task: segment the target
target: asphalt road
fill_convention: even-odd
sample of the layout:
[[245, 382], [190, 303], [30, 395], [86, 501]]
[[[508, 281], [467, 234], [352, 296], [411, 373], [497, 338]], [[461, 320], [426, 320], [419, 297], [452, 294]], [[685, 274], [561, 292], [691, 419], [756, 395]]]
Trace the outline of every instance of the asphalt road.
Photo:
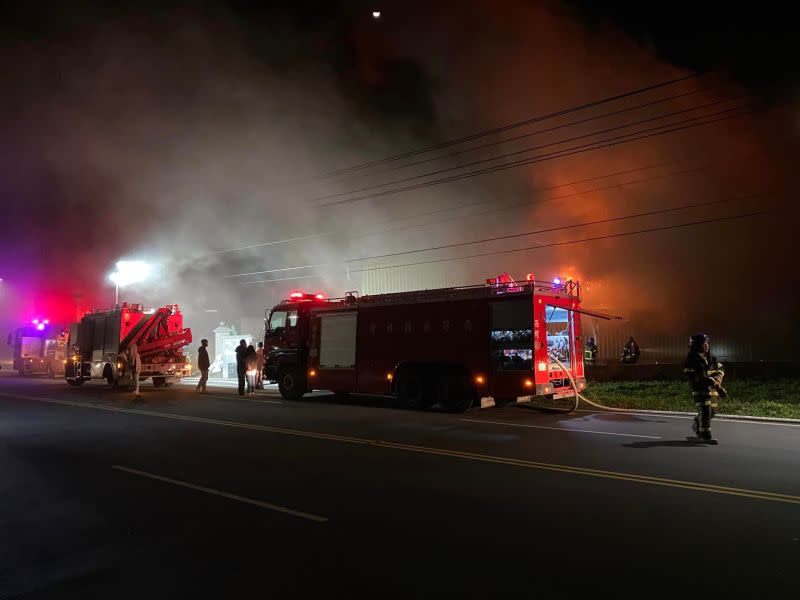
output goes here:
[[97, 384], [70, 389], [64, 382], [0, 376], [0, 593], [1, 597], [184, 597], [193, 593], [228, 597], [284, 595], [320, 588], [325, 597], [479, 595], [513, 589], [527, 596], [550, 587], [567, 594], [585, 588], [623, 593], [692, 593], [708, 591], [796, 597], [795, 571], [800, 563], [800, 426], [720, 421], [713, 427], [721, 445], [713, 447], [689, 443], [687, 418], [589, 412], [553, 416], [518, 406], [480, 410], [462, 415], [407, 410], [390, 399], [353, 398], [343, 403], [322, 392], [297, 402], [285, 402], [271, 389], [250, 401], [223, 387], [200, 397], [188, 385], [157, 390], [144, 383], [141, 403]]

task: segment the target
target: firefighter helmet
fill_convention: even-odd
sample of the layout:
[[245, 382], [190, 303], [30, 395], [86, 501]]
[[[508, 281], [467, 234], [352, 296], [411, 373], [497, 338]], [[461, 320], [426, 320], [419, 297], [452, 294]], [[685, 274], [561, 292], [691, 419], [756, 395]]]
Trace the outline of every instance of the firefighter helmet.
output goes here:
[[698, 350], [702, 349], [703, 344], [709, 341], [710, 339], [708, 335], [704, 333], [699, 333], [692, 335], [689, 339], [689, 343], [690, 349], [694, 350]]

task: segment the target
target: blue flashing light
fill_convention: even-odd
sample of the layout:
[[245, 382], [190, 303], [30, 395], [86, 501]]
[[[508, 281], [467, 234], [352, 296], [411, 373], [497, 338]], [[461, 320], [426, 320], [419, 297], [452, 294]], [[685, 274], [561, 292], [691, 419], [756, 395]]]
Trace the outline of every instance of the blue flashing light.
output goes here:
[[553, 279], [553, 284], [558, 286], [559, 285], [562, 283], [560, 278], [557, 277]]

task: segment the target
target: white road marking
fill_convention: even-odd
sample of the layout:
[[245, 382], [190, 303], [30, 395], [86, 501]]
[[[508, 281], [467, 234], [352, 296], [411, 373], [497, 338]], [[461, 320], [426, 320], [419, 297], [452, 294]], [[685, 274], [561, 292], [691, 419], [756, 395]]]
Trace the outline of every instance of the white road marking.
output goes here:
[[143, 471], [113, 464], [112, 468], [116, 470], [160, 481], [233, 500], [257, 506], [263, 508], [283, 513], [321, 523], [329, 521], [327, 518], [312, 514], [299, 511], [253, 499], [206, 487], [193, 484]]
[[491, 421], [463, 418], [461, 421], [501, 425], [516, 427], [530, 428], [552, 430], [573, 433], [582, 433], [629, 437], [645, 438], [650, 439], [663, 439], [659, 436], [654, 436], [609, 432], [592, 430], [578, 429], [572, 429], [560, 427], [553, 427], [534, 425], [514, 423], [498, 421]]

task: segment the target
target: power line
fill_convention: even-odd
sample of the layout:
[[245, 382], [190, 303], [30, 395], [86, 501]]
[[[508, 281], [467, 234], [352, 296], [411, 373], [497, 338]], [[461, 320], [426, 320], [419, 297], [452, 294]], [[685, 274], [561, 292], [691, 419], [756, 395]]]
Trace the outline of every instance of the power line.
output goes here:
[[239, 285], [248, 285], [262, 283], [268, 283], [285, 281], [306, 279], [313, 278], [318, 278], [322, 275], [306, 275], [302, 276], [292, 277], [271, 279], [248, 281]]
[[290, 267], [281, 268], [266, 270], [244, 273], [228, 275], [222, 276], [225, 278], [234, 278], [247, 276], [289, 271], [320, 267], [331, 266], [331, 263], [319, 263], [317, 264], [313, 264]]
[[[452, 221], [480, 216], [493, 213], [516, 209], [528, 206], [543, 204], [554, 201], [593, 193], [645, 182], [665, 179], [676, 176], [689, 174], [705, 170], [715, 163], [701, 166], [670, 173], [641, 178], [582, 191], [565, 194], [544, 199], [520, 202], [492, 208], [487, 210], [449, 218], [432, 221], [416, 225], [405, 226], [377, 231], [364, 234], [348, 235], [347, 238], [358, 238], [399, 231], [413, 227], [421, 228]], [[481, 201], [465, 204], [457, 207], [424, 213], [420, 216], [451, 210], [458, 208], [469, 207], [487, 203], [492, 201]], [[568, 184], [564, 184], [550, 188], [541, 188], [534, 191], [544, 191], [554, 189]], [[718, 161], [722, 164], [734, 161]]]
[[711, 115], [707, 115], [686, 120], [681, 124], [665, 125], [634, 133], [589, 143], [572, 148], [545, 154], [504, 164], [477, 170], [408, 186], [341, 200], [325, 204], [318, 205], [318, 207], [328, 207], [391, 195], [411, 190], [425, 188], [517, 167], [575, 155], [590, 151], [603, 149], [639, 140], [651, 138], [747, 115], [750, 111], [739, 113], [691, 124], [686, 123], [737, 110], [744, 107], [734, 107]]
[[599, 220], [568, 225], [499, 236], [420, 249], [403, 251], [361, 258], [347, 259], [344, 262], [356, 262], [411, 254], [416, 253], [440, 250], [522, 237], [594, 225], [621, 221], [629, 219], [655, 215], [687, 209], [720, 204], [762, 196], [765, 194], [754, 194], [738, 198], [730, 198], [699, 203], [687, 204], [680, 206]]
[[260, 243], [237, 248], [218, 251], [209, 254], [213, 255], [244, 250], [271, 245], [304, 240], [331, 235], [335, 232], [330, 232], [328, 233], [316, 234], [294, 237], [281, 240]]
[[[381, 255], [343, 260], [344, 264], [351, 262], [375, 259], [398, 255], [422, 252], [458, 246], [523, 236], [568, 229], [636, 218], [701, 206], [746, 199], [757, 196], [761, 196], [765, 194], [754, 194], [749, 196], [715, 201], [652, 211], [597, 221], [579, 223], [565, 226], [487, 239], [447, 246], [426, 248], [385, 255]], [[335, 266], [340, 263], [319, 263], [313, 264], [278, 268], [223, 276], [227, 278], [232, 278], [313, 268]], [[352, 269], [351, 272], [359, 272], [359, 269]], [[440, 262], [436, 260], [431, 262]]]
[[[611, 177], [656, 168], [670, 164], [675, 162], [662, 162], [631, 169], [574, 181], [546, 188], [539, 188], [532, 191], [545, 191]], [[240, 247], [217, 251], [210, 254], [219, 254], [296, 241], [331, 236], [337, 232], [323, 232], [325, 233], [312, 234], [258, 243]], [[469, 203], [404, 217], [399, 217], [400, 221], [439, 213], [452, 211], [467, 207], [474, 206], [491, 202], [491, 200], [484, 200], [479, 202]], [[373, 226], [395, 222], [399, 219], [388, 219], [369, 224], [368, 226]], [[366, 234], [348, 235], [344, 237], [363, 237], [385, 232], [384, 230]]]
[[[660, 104], [688, 96], [694, 95], [712, 88], [701, 88], [695, 90], [661, 98], [633, 106], [628, 107], [587, 118], [569, 122], [524, 134], [475, 146], [454, 152], [439, 155], [409, 163], [399, 165], [378, 171], [372, 171], [366, 175], [372, 176], [417, 166], [431, 162], [435, 162], [447, 158], [451, 158], [486, 148], [490, 148], [517, 141], [531, 137], [564, 129], [610, 117]], [[670, 113], [648, 119], [646, 121], [661, 119], [683, 112], [686, 112], [729, 101], [731, 99], [723, 99], [713, 103], [693, 107], [676, 113]], [[359, 192], [381, 186], [373, 186], [373, 188], [364, 188], [316, 198], [316, 200], [322, 200], [326, 198], [332, 198], [336, 196], [342, 196], [346, 194]], [[454, 170], [470, 166], [477, 163], [469, 163], [448, 168]], [[497, 156], [497, 157], [485, 159], [479, 162], [488, 162], [505, 156]], [[619, 128], [630, 127], [639, 123], [629, 123], [631, 124], [618, 126]], [[605, 132], [588, 133], [584, 137]], [[396, 182], [389, 182], [381, 185], [389, 185]], [[530, 150], [538, 149], [544, 146], [527, 149]], [[435, 171], [434, 174], [438, 173], [443, 171]], [[563, 142], [573, 141], [568, 139]]]
[[768, 211], [757, 211], [749, 213], [690, 222], [679, 224], [606, 235], [551, 243], [521, 248], [454, 257], [415, 262], [395, 265], [357, 269], [350, 269], [350, 273], [371, 271], [392, 268], [413, 266], [482, 257], [535, 250], [552, 247], [631, 236], [661, 231], [671, 230], [688, 227], [742, 219], [765, 214]]
[[[573, 137], [523, 149], [509, 153], [475, 161], [453, 167], [449, 167], [403, 178], [384, 183], [318, 197], [310, 200], [314, 202], [382, 188], [458, 170], [512, 157], [542, 149], [621, 130], [685, 113], [694, 111], [713, 106], [743, 99], [744, 96], [732, 99], [728, 98], [714, 101], [706, 104], [656, 116], [630, 123]], [[683, 122], [705, 118], [743, 107], [733, 107], [725, 110], [684, 120]], [[665, 124], [659, 127], [666, 127], [682, 123], [681, 122]], [[632, 135], [649, 131], [646, 129], [638, 132], [632, 132], [626, 135]], [[320, 206], [329, 206], [337, 203], [327, 203]], [[600, 140], [593, 143], [600, 143], [605, 140]]]
[[[670, 178], [670, 177], [698, 172], [719, 164], [727, 164], [747, 158], [750, 154], [730, 160], [717, 161], [675, 172], [632, 180], [540, 200], [526, 201], [496, 207], [485, 211], [452, 217], [446, 220], [439, 220], [426, 223], [409, 225], [357, 234], [343, 234], [342, 239], [355, 239], [399, 231], [416, 227], [425, 227], [441, 223], [524, 207], [548, 202], [650, 181]], [[547, 187], [534, 189], [530, 192], [542, 192], [575, 185], [662, 167], [679, 163], [675, 161], [666, 161], [582, 179]], [[384, 220], [368, 224], [368, 226], [374, 226], [439, 214], [491, 203], [493, 199], [466, 203], [407, 216]], [[259, 243], [215, 252], [213, 254], [232, 252], [301, 240], [312, 239], [337, 235], [337, 232], [324, 232]]]
[[315, 178], [317, 180], [355, 171], [417, 155], [502, 132], [556, 117], [583, 110], [671, 85], [699, 77], [703, 73], [694, 73], [686, 76], [665, 81], [612, 96], [571, 107], [547, 114], [534, 117], [506, 125], [468, 135], [411, 151], [383, 158], [378, 160], [361, 163], [350, 167], [325, 173]]
[[458, 156], [479, 150], [504, 144], [574, 126], [636, 110], [688, 96], [711, 90], [713, 86], [689, 91], [629, 107], [560, 125], [516, 136], [474, 146], [465, 149], [395, 166], [365, 174], [356, 174], [356, 176], [372, 176], [390, 172]]

